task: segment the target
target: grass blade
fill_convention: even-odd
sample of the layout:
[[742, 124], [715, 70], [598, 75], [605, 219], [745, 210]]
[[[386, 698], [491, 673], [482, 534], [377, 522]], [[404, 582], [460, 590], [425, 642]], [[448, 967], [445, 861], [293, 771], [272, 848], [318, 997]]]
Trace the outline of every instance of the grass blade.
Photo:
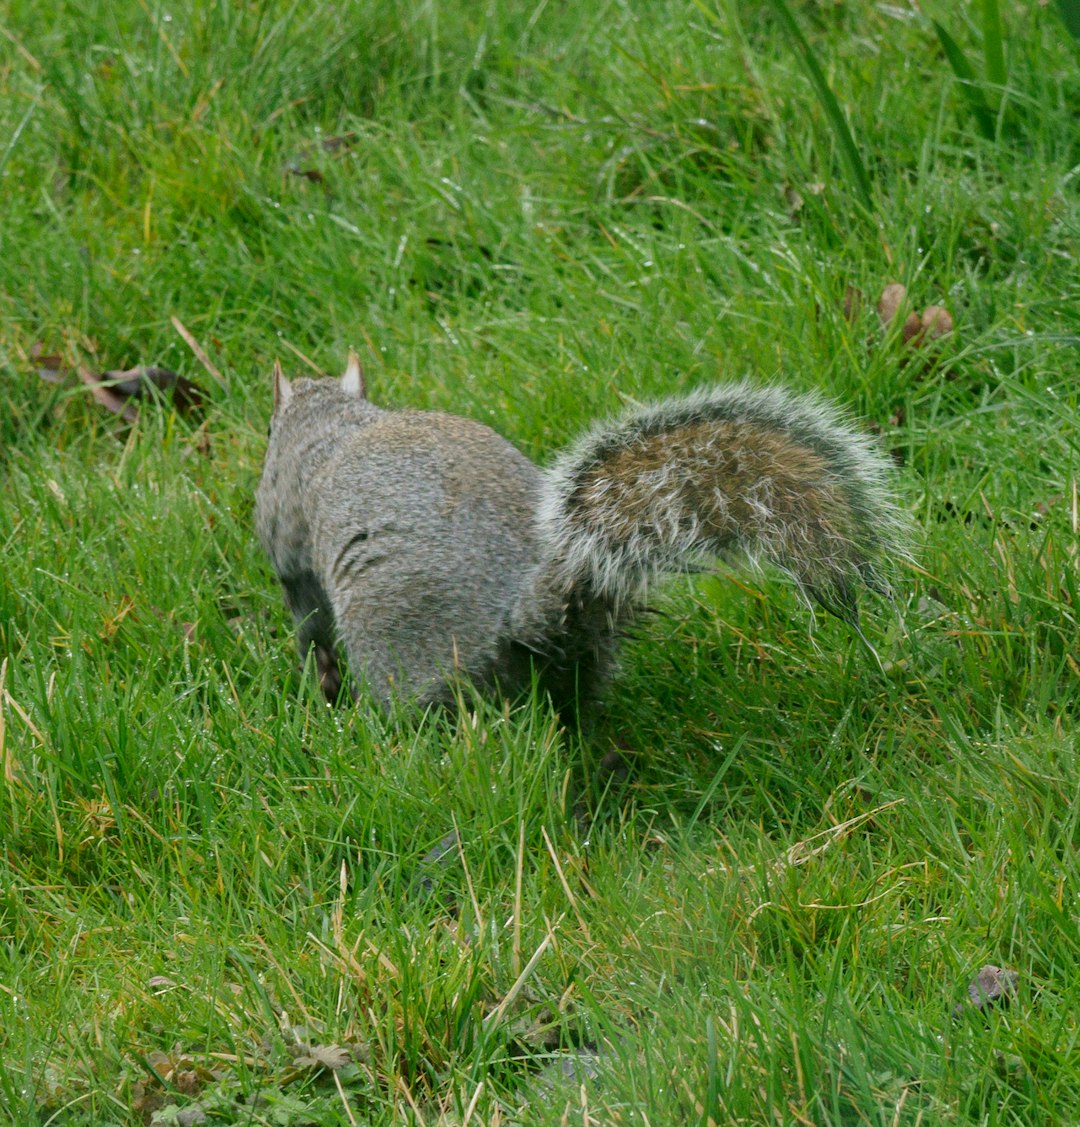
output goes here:
[[989, 141], [994, 141], [996, 134], [994, 117], [986, 101], [974, 69], [959, 46], [943, 26], [937, 20], [932, 20], [933, 27], [975, 118], [980, 133]]
[[795, 49], [795, 53], [813, 85], [819, 101], [829, 120], [850, 180], [864, 206], [870, 211], [874, 210], [870, 179], [842, 110], [807, 39], [803, 34], [787, 5], [786, 0], [768, 0], [776, 14], [787, 37]]
[[983, 45], [987, 80], [997, 87], [1002, 88], [1006, 85], [1006, 74], [1003, 47], [1002, 25], [998, 0], [982, 0], [982, 19]]
[[1080, 0], [1057, 0], [1057, 7], [1059, 14], [1067, 29], [1076, 40], [1080, 43]]
[[4, 169], [26, 126], [35, 112], [37, 105], [32, 102], [28, 107], [15, 129], [10, 140], [0, 155], [0, 173]]

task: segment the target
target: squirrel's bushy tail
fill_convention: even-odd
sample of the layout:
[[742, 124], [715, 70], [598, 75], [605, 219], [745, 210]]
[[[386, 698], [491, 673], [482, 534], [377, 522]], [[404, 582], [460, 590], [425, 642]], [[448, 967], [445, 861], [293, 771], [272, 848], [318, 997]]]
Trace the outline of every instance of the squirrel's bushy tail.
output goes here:
[[775, 565], [791, 575], [808, 596], [845, 619], [857, 621], [855, 589], [859, 583], [885, 591], [888, 563], [904, 552], [904, 522], [888, 488], [889, 465], [881, 453], [816, 395], [795, 395], [773, 386], [756, 387], [744, 383], [709, 389], [628, 412], [614, 422], [595, 428], [566, 450], [548, 471], [540, 518], [555, 553], [551, 563], [566, 591], [588, 585], [599, 595], [617, 603], [637, 597], [653, 576], [699, 566], [710, 558], [738, 555]]

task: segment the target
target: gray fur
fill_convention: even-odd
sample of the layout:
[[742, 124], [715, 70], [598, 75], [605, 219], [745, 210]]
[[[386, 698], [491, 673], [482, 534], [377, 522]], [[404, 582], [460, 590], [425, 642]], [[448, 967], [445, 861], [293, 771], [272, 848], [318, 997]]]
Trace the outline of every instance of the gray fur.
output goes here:
[[301, 657], [313, 647], [322, 686], [333, 697], [342, 684], [334, 653], [341, 644], [354, 677], [379, 703], [398, 696], [426, 703], [448, 699], [458, 678], [513, 694], [537, 677], [562, 708], [594, 694], [611, 667], [619, 637], [640, 613], [650, 583], [662, 575], [732, 554], [768, 561], [788, 571], [810, 596], [854, 622], [856, 585], [882, 586], [884, 566], [901, 551], [903, 522], [889, 494], [887, 464], [873, 446], [818, 398], [737, 383], [646, 406], [587, 433], [543, 473], [506, 441], [478, 422], [431, 412], [383, 410], [367, 402], [356, 358], [352, 357], [342, 380], [275, 380], [275, 407], [266, 459], [256, 499], [256, 525], [296, 621]]

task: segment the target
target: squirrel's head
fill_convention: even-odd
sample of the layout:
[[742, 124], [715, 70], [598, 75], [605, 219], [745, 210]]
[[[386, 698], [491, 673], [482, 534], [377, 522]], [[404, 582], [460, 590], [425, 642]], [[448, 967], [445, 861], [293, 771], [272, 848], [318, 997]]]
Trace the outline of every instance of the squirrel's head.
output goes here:
[[[346, 369], [338, 382], [342, 391], [347, 395], [364, 400], [368, 398], [362, 368], [356, 350], [350, 349], [348, 355]], [[287, 406], [293, 395], [293, 386], [285, 375], [279, 361], [275, 359], [273, 370], [273, 408], [275, 413]]]

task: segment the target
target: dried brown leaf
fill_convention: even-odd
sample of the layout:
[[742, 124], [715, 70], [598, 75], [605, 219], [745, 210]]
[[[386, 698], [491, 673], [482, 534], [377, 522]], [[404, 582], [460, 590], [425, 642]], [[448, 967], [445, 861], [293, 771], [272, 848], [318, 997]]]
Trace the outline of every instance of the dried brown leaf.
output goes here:
[[166, 1080], [171, 1076], [173, 1069], [173, 1062], [169, 1054], [158, 1050], [151, 1050], [145, 1054], [145, 1062], [155, 1075], [158, 1080]]
[[104, 373], [102, 379], [109, 381], [114, 391], [130, 398], [150, 398], [155, 392], [170, 393], [172, 401], [178, 412], [185, 415], [201, 410], [206, 397], [205, 392], [195, 382], [168, 369], [153, 367], [139, 366], [128, 370], [111, 370]]
[[121, 370], [110, 370], [101, 374], [101, 380], [109, 382], [112, 388], [117, 394], [130, 398], [142, 397], [145, 392], [144, 385], [149, 384], [161, 390], [171, 389], [177, 378], [174, 372], [164, 369], [145, 367], [136, 367], [131, 369]]
[[195, 1095], [201, 1086], [201, 1080], [198, 1072], [194, 1069], [177, 1069], [172, 1079], [173, 1084], [179, 1092], [188, 1095]]
[[166, 1103], [166, 1098], [165, 1094], [155, 1081], [148, 1085], [146, 1081], [138, 1080], [133, 1083], [130, 1091], [129, 1098], [131, 1109], [144, 1118], [148, 1118]]
[[138, 411], [128, 398], [116, 392], [110, 387], [102, 383], [100, 378], [85, 367], [80, 365], [77, 370], [80, 380], [86, 385], [97, 402], [111, 412], [130, 422], [135, 422], [138, 417]]
[[62, 356], [58, 353], [52, 352], [46, 353], [44, 345], [40, 342], [34, 342], [29, 351], [29, 357], [36, 367], [40, 378], [49, 383], [58, 384], [63, 382], [69, 373], [64, 364]]

